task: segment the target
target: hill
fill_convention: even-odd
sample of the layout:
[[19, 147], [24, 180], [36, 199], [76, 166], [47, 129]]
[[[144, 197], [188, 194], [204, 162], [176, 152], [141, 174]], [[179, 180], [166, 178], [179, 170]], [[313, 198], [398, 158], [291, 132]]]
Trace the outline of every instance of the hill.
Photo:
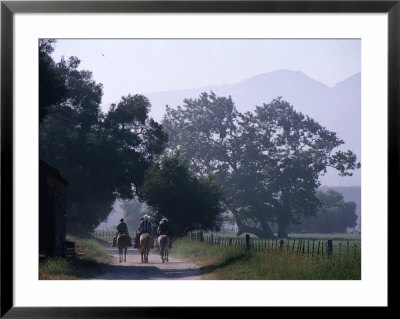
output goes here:
[[[161, 121], [167, 104], [173, 108], [183, 103], [184, 98], [197, 98], [201, 92], [214, 92], [220, 96], [231, 96], [239, 112], [253, 111], [256, 105], [269, 102], [279, 96], [293, 105], [296, 110], [313, 118], [328, 129], [337, 133], [338, 137], [346, 142], [340, 149], [346, 150], [351, 149], [361, 161], [361, 74], [357, 73], [333, 87], [329, 87], [299, 71], [277, 70], [252, 77], [231, 85], [210, 86], [191, 89], [160, 92], [145, 94], [150, 100], [152, 105], [151, 115], [156, 121]], [[321, 178], [323, 185], [338, 186], [361, 186], [361, 170], [357, 170], [352, 177], [339, 177], [335, 171], [328, 171], [326, 175]]]

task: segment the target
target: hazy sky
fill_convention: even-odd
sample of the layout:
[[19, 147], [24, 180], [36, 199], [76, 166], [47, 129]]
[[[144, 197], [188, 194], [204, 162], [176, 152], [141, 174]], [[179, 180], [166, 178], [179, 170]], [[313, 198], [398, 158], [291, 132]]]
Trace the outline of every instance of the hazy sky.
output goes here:
[[86, 39], [63, 39], [56, 42], [53, 57], [57, 62], [62, 57], [77, 56], [81, 61], [81, 69], [92, 70], [94, 81], [103, 84], [103, 110], [108, 109], [110, 103], [119, 101], [121, 96], [131, 94], [144, 94], [160, 91], [175, 90], [213, 85], [232, 84], [262, 73], [282, 69], [300, 71], [329, 86], [333, 86], [337, 83], [356, 73], [361, 71], [361, 41], [357, 39], [347, 39], [343, 40], [331, 39], [322, 40], [314, 39], [299, 39], [295, 40], [279, 39], [170, 39], [154, 40], [150, 39], [138, 40], [132, 39], [110, 40]]

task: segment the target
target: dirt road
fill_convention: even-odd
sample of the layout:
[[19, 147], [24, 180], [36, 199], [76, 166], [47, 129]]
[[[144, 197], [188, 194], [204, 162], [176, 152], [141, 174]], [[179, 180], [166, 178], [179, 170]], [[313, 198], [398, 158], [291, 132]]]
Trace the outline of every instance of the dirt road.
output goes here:
[[149, 263], [145, 264], [141, 262], [141, 257], [139, 251], [133, 248], [129, 248], [126, 258], [126, 262], [119, 263], [119, 257], [117, 248], [107, 247], [109, 253], [112, 257], [112, 263], [108, 265], [106, 271], [103, 275], [93, 278], [96, 280], [197, 280], [201, 279], [199, 268], [195, 265], [191, 263], [169, 256], [169, 262], [162, 263], [159, 253], [158, 248], [152, 249], [149, 256]]

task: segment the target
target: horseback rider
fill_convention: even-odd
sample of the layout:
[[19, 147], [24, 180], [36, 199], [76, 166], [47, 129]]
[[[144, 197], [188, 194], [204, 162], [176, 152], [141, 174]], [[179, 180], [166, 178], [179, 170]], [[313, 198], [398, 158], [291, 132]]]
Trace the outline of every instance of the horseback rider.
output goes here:
[[120, 222], [117, 227], [117, 232], [114, 237], [112, 247], [114, 247], [116, 246], [116, 242], [118, 234], [126, 234], [128, 237], [129, 242], [128, 246], [131, 247], [132, 245], [131, 240], [131, 236], [130, 238], [129, 233], [127, 225], [124, 221], [124, 218], [122, 218], [121, 217]]
[[[152, 234], [152, 226], [150, 220], [150, 216], [146, 214], [140, 219], [140, 224], [138, 230], [139, 231], [136, 236], [135, 239], [135, 243], [134, 248], [139, 248], [139, 239], [142, 234], [147, 233], [151, 236]], [[154, 244], [152, 240], [152, 243], [151, 248], [154, 248]]]
[[158, 227], [157, 228], [157, 234], [158, 236], [163, 235], [165, 235], [169, 237], [170, 238], [169, 247], [170, 248], [172, 248], [172, 239], [171, 232], [169, 228], [168, 219], [164, 217], [163, 217], [160, 222]]

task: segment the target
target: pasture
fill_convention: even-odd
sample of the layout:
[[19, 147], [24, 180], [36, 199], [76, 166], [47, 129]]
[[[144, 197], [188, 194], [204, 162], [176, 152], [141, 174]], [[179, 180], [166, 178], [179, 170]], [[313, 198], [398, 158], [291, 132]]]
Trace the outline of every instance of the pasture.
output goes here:
[[[203, 272], [203, 279], [242, 280], [361, 280], [361, 241], [359, 235], [331, 235], [303, 234], [289, 237], [288, 241], [284, 240], [282, 245], [280, 239], [268, 240], [262, 240], [255, 237], [250, 237], [246, 246], [246, 235], [238, 238], [233, 238], [227, 235], [223, 236], [216, 234], [203, 234], [203, 238], [197, 233], [175, 242], [173, 250], [174, 254], [188, 259], [198, 264]], [[327, 241], [332, 239], [332, 255], [327, 254]]]
[[[201, 267], [202, 279], [221, 280], [361, 280], [361, 235], [345, 234], [290, 234], [287, 239], [275, 239], [271, 240], [261, 239], [253, 235], [245, 235], [238, 236], [233, 232], [206, 232], [197, 231], [188, 233], [187, 237], [173, 240], [173, 249], [169, 252], [176, 257], [191, 261]], [[111, 243], [114, 231], [98, 231], [93, 234], [98, 238]], [[331, 254], [328, 254], [328, 244], [330, 240], [332, 244]]]
[[235, 247], [239, 249], [250, 249], [256, 251], [264, 251], [279, 247], [289, 251], [304, 255], [320, 256], [327, 255], [359, 254], [361, 250], [361, 235], [339, 234], [291, 234], [288, 238], [282, 239], [262, 239], [250, 234], [244, 234], [238, 237], [233, 233], [225, 233], [221, 232], [215, 233], [207, 233], [200, 231], [188, 233], [188, 238], [197, 241], [202, 242], [211, 246], [231, 247]]

